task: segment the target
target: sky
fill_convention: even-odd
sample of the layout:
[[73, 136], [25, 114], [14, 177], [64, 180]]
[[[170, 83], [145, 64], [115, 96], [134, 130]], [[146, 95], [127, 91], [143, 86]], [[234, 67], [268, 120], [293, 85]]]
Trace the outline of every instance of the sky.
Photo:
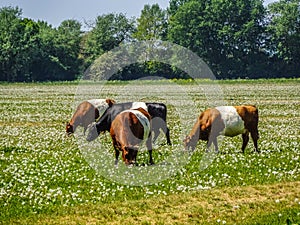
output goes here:
[[[18, 6], [22, 11], [22, 17], [26, 18], [30, 18], [36, 21], [39, 20], [45, 21], [55, 27], [59, 26], [62, 21], [69, 19], [74, 19], [80, 21], [84, 26], [84, 21], [94, 21], [97, 16], [110, 13], [122, 13], [129, 17], [139, 17], [142, 9], [146, 3], [151, 5], [157, 3], [161, 8], [166, 9], [169, 4], [169, 0], [0, 0], [0, 7], [9, 6], [13, 7]], [[275, 1], [273, 0], [265, 0], [265, 4]]]

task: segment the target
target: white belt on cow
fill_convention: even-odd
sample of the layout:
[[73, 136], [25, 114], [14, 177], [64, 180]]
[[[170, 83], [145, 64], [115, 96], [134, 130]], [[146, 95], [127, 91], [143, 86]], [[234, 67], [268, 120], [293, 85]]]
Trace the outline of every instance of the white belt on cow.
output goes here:
[[131, 109], [130, 110], [126, 110], [121, 113], [126, 112], [130, 112], [134, 114], [138, 119], [139, 121], [142, 125], [144, 129], [144, 133], [143, 140], [147, 140], [148, 137], [150, 132], [150, 122], [146, 116], [144, 114], [137, 110]]
[[234, 136], [238, 134], [243, 133], [245, 129], [244, 122], [238, 113], [236, 109], [232, 106], [220, 106], [215, 108], [220, 112], [222, 120], [223, 120], [225, 127], [221, 134], [228, 136]]
[[99, 117], [97, 118], [98, 120], [109, 106], [107, 102], [106, 103], [106, 99], [89, 99], [91, 100], [86, 100], [96, 108], [98, 109], [99, 113]]
[[129, 109], [135, 109], [142, 108], [147, 111], [148, 111], [148, 109], [145, 103], [143, 102], [133, 102], [131, 108]]

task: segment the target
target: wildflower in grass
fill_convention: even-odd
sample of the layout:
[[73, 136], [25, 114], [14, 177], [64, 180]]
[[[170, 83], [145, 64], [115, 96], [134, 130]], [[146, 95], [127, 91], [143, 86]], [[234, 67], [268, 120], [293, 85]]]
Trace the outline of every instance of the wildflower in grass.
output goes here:
[[239, 205], [235, 205], [234, 207], [233, 205], [233, 210], [236, 210], [240, 208], [240, 206]]
[[[221, 147], [227, 153], [218, 155], [213, 163], [203, 171], [198, 170], [205, 145], [200, 143], [186, 166], [178, 171], [175, 157], [171, 169], [176, 171], [172, 177], [158, 184], [148, 185], [146, 181], [139, 187], [134, 187], [111, 182], [95, 172], [86, 161], [75, 140], [65, 138], [63, 122], [72, 114], [72, 108], [64, 107], [74, 100], [74, 90], [76, 86], [61, 85], [61, 87], [49, 85], [38, 86], [0, 87], [2, 109], [0, 116], [0, 159], [1, 163], [0, 180], [0, 203], [5, 206], [10, 207], [14, 204], [19, 204], [14, 207], [28, 206], [39, 212], [44, 209], [50, 208], [53, 203], [65, 206], [77, 205], [81, 202], [89, 202], [96, 203], [133, 197], [138, 198], [169, 194], [176, 194], [193, 190], [200, 191], [216, 187], [250, 185], [278, 182], [280, 179], [284, 181], [296, 181], [300, 179], [299, 152], [298, 118], [299, 106], [294, 103], [298, 100], [298, 87], [292, 86], [288, 89], [276, 84], [267, 91], [256, 89], [253, 85], [254, 100], [261, 112], [260, 135], [260, 146], [263, 152], [259, 155], [252, 154], [249, 148], [247, 154], [239, 154], [234, 151], [239, 148], [240, 139], [232, 140], [224, 140]], [[189, 130], [189, 125], [193, 123], [194, 116], [187, 115], [184, 127], [180, 127], [175, 111], [170, 107], [168, 120], [175, 145], [167, 148], [159, 145], [155, 151], [157, 162], [162, 162], [166, 157], [176, 153], [176, 149], [181, 147], [180, 129]], [[188, 107], [200, 112], [207, 104], [205, 96], [201, 96], [196, 86], [187, 86], [190, 90], [189, 95], [197, 98], [196, 104], [185, 106], [186, 99], [177, 99], [172, 94], [177, 92], [165, 84], [164, 89], [169, 89], [173, 98], [171, 104], [167, 102], [168, 106], [175, 105], [177, 110], [184, 114]], [[239, 100], [244, 93], [242, 88], [236, 88], [232, 86], [226, 86], [228, 97]], [[113, 151], [109, 137], [104, 136], [98, 140], [107, 148], [106, 154], [110, 154], [113, 160]], [[117, 93], [121, 86], [115, 85], [104, 87], [103, 91], [109, 93]], [[147, 94], [147, 99], [154, 99], [148, 94], [153, 92], [153, 84], [150, 89], [143, 85], [137, 88]], [[270, 96], [280, 87], [284, 91], [285, 99], [279, 95]], [[114, 176], [115, 169], [108, 166], [103, 169]], [[297, 197], [293, 203], [300, 206], [300, 201]], [[280, 204], [280, 199], [274, 199], [273, 202]], [[144, 168], [139, 168], [136, 174], [140, 173]], [[125, 100], [127, 96], [123, 95], [120, 101]], [[94, 153], [98, 153], [98, 149], [93, 148]], [[280, 102], [276, 97], [281, 97]], [[221, 218], [218, 223], [222, 223]]]

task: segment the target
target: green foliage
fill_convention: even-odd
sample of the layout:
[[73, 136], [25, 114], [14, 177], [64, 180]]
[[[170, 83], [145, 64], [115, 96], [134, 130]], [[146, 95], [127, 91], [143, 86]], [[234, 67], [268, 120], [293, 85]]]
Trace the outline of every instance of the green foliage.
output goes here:
[[[89, 24], [89, 31], [82, 32], [81, 25], [77, 20], [64, 20], [59, 27], [55, 28], [43, 21], [36, 21], [26, 18], [22, 18], [22, 10], [17, 7], [4, 7], [0, 9], [0, 81], [34, 81], [73, 80], [83, 76], [85, 71], [102, 55], [124, 43], [132, 43], [136, 41], [161, 40], [175, 43], [187, 48], [202, 58], [209, 66], [217, 78], [299, 77], [300, 47], [299, 23], [300, 19], [300, 0], [281, 0], [264, 7], [262, 0], [210, 0], [206, 1], [186, 0], [170, 0], [168, 9], [164, 10], [160, 8], [158, 4], [145, 5], [139, 18], [128, 18], [123, 14], [111, 13], [99, 16]], [[141, 62], [128, 65], [116, 72], [112, 79], [130, 80], [148, 76], [162, 75], [167, 78], [188, 78], [187, 74], [176, 67], [158, 62], [143, 60]], [[116, 65], [109, 60], [102, 62], [103, 67], [112, 68]], [[149, 49], [156, 47], [149, 45]], [[179, 53], [178, 58], [182, 57]]]
[[32, 63], [32, 71], [34, 71], [32, 77], [33, 80], [74, 80], [79, 73], [80, 72], [81, 60], [79, 59], [81, 26], [77, 21], [73, 20], [67, 20], [62, 22], [60, 26], [56, 29], [54, 29], [46, 23], [39, 22], [39, 32], [38, 36], [39, 44], [39, 48], [37, 52], [36, 50], [35, 58]]
[[54, 29], [46, 23], [40, 21], [36, 22], [27, 18], [21, 19], [21, 11], [17, 8], [5, 7], [0, 10], [0, 45], [1, 49], [0, 56], [0, 80], [5, 81], [33, 81], [56, 80], [74, 80], [79, 72], [81, 63], [78, 58], [81, 36], [81, 24], [74, 20], [67, 20], [62, 22], [58, 29]]
[[96, 59], [104, 53], [116, 47], [125, 40], [129, 41], [134, 28], [134, 23], [133, 19], [129, 19], [123, 14], [115, 14], [111, 13], [106, 15], [98, 16], [92, 26], [92, 30], [86, 34], [85, 34], [82, 53], [87, 65], [89, 65]]
[[185, 3], [191, 1], [189, 0], [170, 0], [169, 3], [168, 13], [170, 16], [174, 16], [172, 15], [176, 14], [177, 11], [179, 7], [183, 5]]
[[251, 71], [252, 67], [259, 61], [263, 60], [263, 54], [261, 54], [260, 49], [262, 46], [262, 37], [264, 30], [262, 23], [264, 16], [264, 10], [261, 0], [255, 0], [249, 1], [241, 0], [233, 2], [229, 0], [215, 0], [211, 1], [190, 1], [182, 5], [170, 19], [169, 30], [169, 39], [174, 42], [190, 49], [196, 53], [201, 57], [210, 65], [217, 77], [228, 77], [253, 76], [258, 71]]
[[0, 10], [0, 65], [0, 73], [1, 75], [0, 80], [11, 81], [15, 81], [26, 63], [27, 57], [26, 58], [28, 48], [30, 48], [30, 44], [26, 42], [27, 34], [25, 37], [24, 35], [26, 31], [30, 31], [30, 25], [26, 28], [28, 20], [24, 21], [20, 18], [22, 12], [19, 8], [5, 7]]
[[300, 44], [300, 0], [281, 0], [273, 3], [268, 6], [270, 21], [268, 27], [271, 37], [271, 44], [270, 49], [272, 49], [273, 56], [278, 58], [283, 61], [281, 63], [284, 68], [281, 73], [288, 71], [288, 73], [296, 75], [298, 74], [300, 58], [300, 50], [299, 52]]
[[145, 5], [141, 13], [141, 15], [137, 20], [137, 28], [135, 33], [133, 33], [133, 37], [141, 41], [142, 40], [164, 40], [166, 36], [167, 26], [167, 18], [166, 11], [161, 9], [158, 4], [155, 4], [151, 6], [149, 5]]
[[[141, 12], [141, 16], [137, 20], [137, 27], [135, 32], [131, 35], [139, 41], [158, 40], [166, 40], [167, 32], [167, 14], [166, 10], [161, 9], [157, 3], [152, 5], [145, 5]], [[144, 61], [146, 62], [134, 64], [122, 72], [127, 74], [130, 70], [130, 74], [138, 72], [136, 70], [138, 69], [140, 74], [142, 74], [145, 76], [153, 76], [164, 73], [163, 71], [172, 73], [168, 66], [160, 62], [150, 61]], [[153, 46], [149, 46], [149, 51], [144, 54], [150, 54], [156, 48]], [[136, 79], [138, 76], [131, 76], [126, 79]]]

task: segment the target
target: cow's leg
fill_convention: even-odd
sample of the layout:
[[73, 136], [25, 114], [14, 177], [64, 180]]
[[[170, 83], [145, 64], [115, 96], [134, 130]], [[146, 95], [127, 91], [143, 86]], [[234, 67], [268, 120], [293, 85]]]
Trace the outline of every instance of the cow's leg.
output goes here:
[[149, 156], [149, 161], [150, 165], [153, 165], [154, 163], [152, 156], [152, 136], [150, 131], [150, 134], [146, 142], [146, 146], [148, 150]]
[[259, 135], [257, 129], [256, 131], [252, 131], [251, 133], [251, 137], [253, 141], [256, 152], [260, 153], [259, 152], [261, 151], [258, 150], [258, 146], [257, 142], [259, 138]]
[[151, 122], [152, 124], [151, 128], [151, 132], [153, 132], [153, 143], [155, 143], [160, 133], [160, 128], [162, 128], [164, 132], [165, 132], [163, 128], [165, 128], [161, 125], [164, 123], [161, 119], [162, 118], [157, 117], [153, 117]]
[[117, 148], [113, 148], [115, 149], [115, 166], [118, 166], [118, 160], [120, 152], [119, 151]]
[[153, 143], [155, 143], [160, 133], [159, 129], [153, 129], [154, 136], [153, 139]]
[[115, 152], [115, 166], [118, 166], [118, 160], [120, 152], [117, 146], [118, 146], [118, 144], [116, 140], [115, 136], [111, 136], [112, 138], [113, 145]]
[[133, 163], [134, 165], [138, 165], [137, 162], [136, 157], [137, 159], [138, 148], [134, 148], [133, 151]]
[[[167, 140], [167, 144], [170, 145], [172, 145], [170, 139], [170, 132], [168, 127], [166, 126], [163, 128], [162, 128]], [[152, 142], [155, 142], [160, 132], [159, 129], [154, 131], [154, 135], [155, 135], [153, 140], [155, 140]]]
[[152, 156], [152, 149], [150, 150], [148, 150], [149, 156], [149, 161], [150, 165], [153, 165], [154, 163]]
[[215, 152], [218, 153], [219, 153], [218, 145], [217, 138], [214, 138], [213, 141], [215, 148]]
[[207, 147], [206, 152], [209, 152], [209, 149], [212, 143], [212, 142], [210, 138], [207, 142]]
[[172, 145], [170, 139], [170, 131], [168, 127], [166, 125], [166, 130], [165, 134], [167, 139], [167, 143], [168, 145]]
[[242, 134], [243, 143], [242, 146], [242, 151], [244, 154], [244, 151], [248, 143], [249, 139], [249, 133], [247, 130], [246, 132]]
[[207, 143], [207, 152], [209, 152], [209, 147], [210, 149], [212, 142], [214, 144], [215, 148], [215, 152], [218, 153], [219, 151], [218, 147], [217, 138], [215, 137], [210, 137]]
[[169, 129], [166, 124], [166, 121], [161, 118], [157, 117], [156, 116], [153, 120], [152, 118], [152, 129], [154, 133], [153, 143], [154, 142], [155, 142], [158, 137], [160, 133], [160, 129], [162, 129], [162, 130], [165, 135], [167, 140], [167, 144], [170, 145], [171, 145], [170, 137], [170, 133]]
[[208, 151], [212, 143], [214, 144], [215, 148], [215, 152], [217, 153], [219, 152], [217, 139], [219, 132], [215, 131], [217, 130], [216, 129], [212, 130], [209, 136], [207, 146], [207, 151]]

